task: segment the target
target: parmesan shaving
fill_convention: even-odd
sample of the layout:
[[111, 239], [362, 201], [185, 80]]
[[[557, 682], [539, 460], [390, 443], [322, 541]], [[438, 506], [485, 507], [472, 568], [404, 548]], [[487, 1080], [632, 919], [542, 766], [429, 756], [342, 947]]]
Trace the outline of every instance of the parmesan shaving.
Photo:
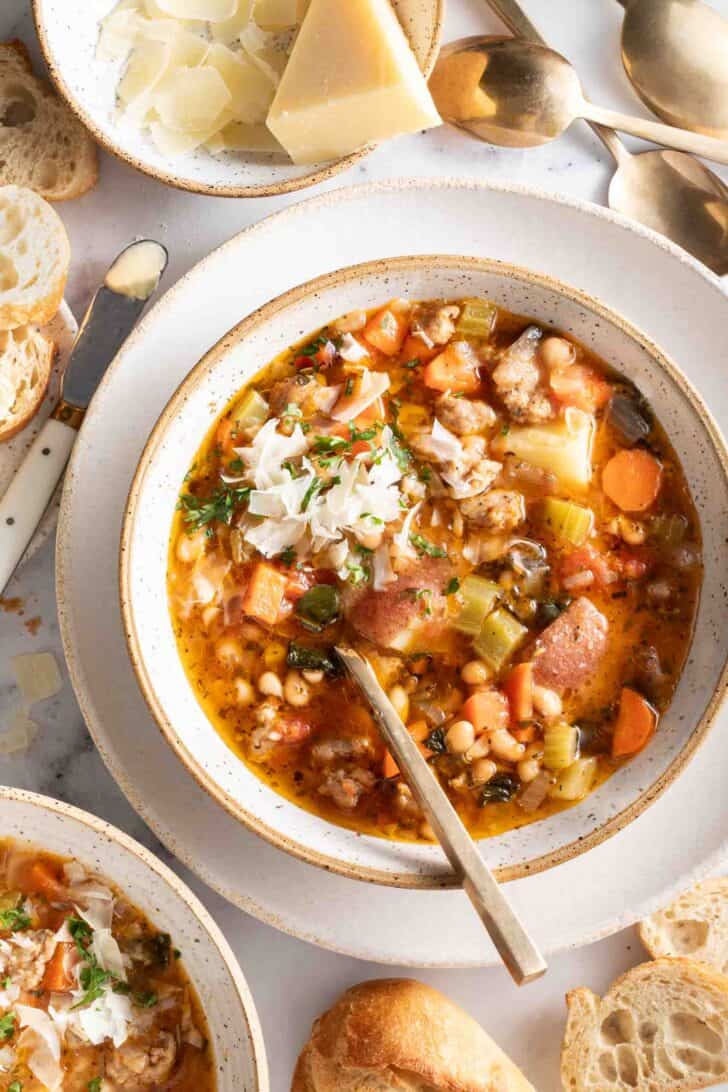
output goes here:
[[7, 1072], [11, 1070], [16, 1063], [16, 1054], [12, 1047], [6, 1047], [8, 1046], [0, 1048], [0, 1071]]
[[333, 419], [340, 422], [348, 422], [354, 419], [371, 405], [386, 392], [390, 385], [389, 375], [384, 372], [374, 372], [367, 370], [355, 381], [353, 394], [341, 396], [330, 415]]
[[234, 16], [237, 8], [237, 0], [155, 0], [157, 6], [164, 14], [177, 18], [184, 19], [201, 20], [213, 23], [227, 20]]
[[28, 708], [59, 693], [62, 688], [62, 680], [56, 660], [51, 653], [36, 653], [13, 656], [10, 663], [25, 704]]
[[0, 755], [8, 755], [20, 753], [28, 749], [38, 732], [38, 725], [29, 718], [24, 708], [18, 708], [12, 713], [6, 731], [0, 734]]

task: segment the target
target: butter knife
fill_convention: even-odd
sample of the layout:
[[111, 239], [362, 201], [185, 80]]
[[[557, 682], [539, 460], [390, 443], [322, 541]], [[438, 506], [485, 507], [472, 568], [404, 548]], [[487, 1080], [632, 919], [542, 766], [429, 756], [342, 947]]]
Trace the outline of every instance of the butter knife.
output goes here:
[[4, 591], [31, 539], [63, 474], [79, 429], [92, 396], [105, 372], [131, 331], [149, 299], [157, 288], [168, 261], [167, 251], [160, 243], [146, 239], [131, 244], [117, 256], [96, 293], [80, 325], [61, 385], [59, 400], [30, 448], [26, 457], [0, 502], [0, 595]]

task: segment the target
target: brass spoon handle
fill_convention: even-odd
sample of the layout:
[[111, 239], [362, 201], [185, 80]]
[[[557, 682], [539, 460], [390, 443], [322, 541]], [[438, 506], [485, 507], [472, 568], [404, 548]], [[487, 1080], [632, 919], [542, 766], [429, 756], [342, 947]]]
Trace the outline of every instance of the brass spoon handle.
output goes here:
[[[506, 25], [514, 35], [547, 46], [548, 44], [520, 6], [517, 0], [486, 0], [490, 7]], [[613, 129], [589, 120], [587, 122], [613, 157], [617, 163], [622, 163], [630, 154]]]
[[728, 142], [688, 131], [648, 119], [641, 118], [598, 106], [582, 99], [579, 109], [580, 116], [587, 120], [614, 128], [640, 138], [674, 149], [701, 156], [723, 164], [728, 164]]
[[546, 963], [505, 897], [502, 890], [485, 863], [478, 849], [402, 721], [393, 708], [367, 660], [351, 649], [336, 648], [339, 658], [370, 704], [384, 737], [418, 803], [425, 813], [442, 847], [506, 966], [517, 984], [521, 985], [543, 975], [547, 968]]

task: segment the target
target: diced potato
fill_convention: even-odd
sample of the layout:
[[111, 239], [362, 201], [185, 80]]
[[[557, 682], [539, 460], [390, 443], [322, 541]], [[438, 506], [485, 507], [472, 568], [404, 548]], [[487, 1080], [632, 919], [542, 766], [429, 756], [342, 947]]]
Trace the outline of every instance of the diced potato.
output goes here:
[[560, 772], [555, 782], [549, 790], [549, 797], [556, 800], [571, 801], [580, 800], [589, 793], [593, 786], [597, 771], [597, 760], [594, 756], [576, 760], [569, 766]]
[[509, 452], [526, 462], [555, 474], [563, 484], [577, 488], [585, 488], [592, 478], [592, 452], [595, 424], [593, 416], [569, 407], [562, 421], [540, 425], [511, 427], [507, 433], [495, 437], [491, 446], [494, 457], [501, 457]]
[[269, 406], [264, 397], [254, 390], [249, 390], [244, 396], [234, 412], [234, 417], [237, 429], [242, 430], [263, 424], [268, 419], [269, 411]]

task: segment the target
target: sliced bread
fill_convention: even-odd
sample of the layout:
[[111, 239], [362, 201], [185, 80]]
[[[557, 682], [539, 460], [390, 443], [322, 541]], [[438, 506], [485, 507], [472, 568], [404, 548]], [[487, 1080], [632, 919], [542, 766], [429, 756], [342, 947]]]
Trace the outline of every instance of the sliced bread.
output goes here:
[[32, 323], [43, 325], [55, 315], [62, 300], [70, 262], [70, 244], [63, 223], [49, 204], [31, 190], [12, 185], [0, 188], [0, 331]]
[[98, 157], [96, 147], [88, 132], [65, 103], [61, 101], [46, 81], [40, 80], [33, 75], [29, 56], [23, 43], [15, 40], [0, 44], [0, 183], [27, 186], [49, 200], [58, 201], [78, 197], [93, 187], [98, 179]]
[[55, 349], [54, 345], [34, 328], [24, 326], [13, 330], [0, 332], [0, 442], [6, 442], [24, 428], [39, 409], [49, 384]]
[[634, 967], [613, 984], [602, 999], [587, 988], [574, 989], [567, 996], [568, 1016], [561, 1056], [562, 1087], [569, 1092], [683, 1092], [708, 1087], [728, 1077], [728, 977], [689, 959], [663, 958]]
[[644, 920], [639, 927], [640, 939], [653, 958], [663, 956], [687, 956], [708, 964], [724, 974], [728, 974], [728, 878], [714, 878], [706, 881], [680, 896], [677, 900], [665, 909]]

